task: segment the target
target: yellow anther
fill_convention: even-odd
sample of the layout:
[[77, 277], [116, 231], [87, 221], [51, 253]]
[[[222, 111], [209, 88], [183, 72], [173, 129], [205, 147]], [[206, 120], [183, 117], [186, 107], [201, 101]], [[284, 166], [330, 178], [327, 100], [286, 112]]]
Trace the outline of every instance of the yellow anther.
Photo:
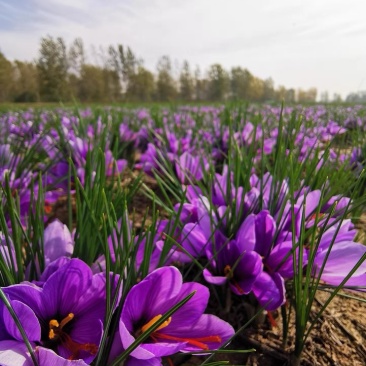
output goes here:
[[57, 336], [56, 335], [53, 329], [50, 329], [49, 334], [49, 339], [53, 339]]
[[58, 328], [59, 326], [59, 324], [57, 320], [53, 319], [51, 321], [50, 319], [49, 326], [51, 328]]
[[58, 337], [62, 332], [62, 328], [75, 317], [73, 313], [69, 313], [60, 323], [55, 319], [51, 319], [49, 322], [49, 326], [50, 330], [49, 333], [49, 339], [54, 339]]
[[[162, 318], [162, 315], [160, 314], [154, 317], [147, 323], [141, 328], [142, 333], [146, 332], [147, 331], [158, 321]], [[162, 329], [166, 327], [170, 324], [171, 320], [171, 317], [170, 317], [160, 325], [155, 331], [155, 332]]]

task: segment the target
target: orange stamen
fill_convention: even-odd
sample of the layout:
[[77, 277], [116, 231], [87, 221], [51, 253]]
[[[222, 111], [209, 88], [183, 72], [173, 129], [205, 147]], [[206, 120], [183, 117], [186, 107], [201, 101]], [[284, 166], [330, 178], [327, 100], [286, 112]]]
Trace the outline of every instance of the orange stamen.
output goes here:
[[51, 319], [49, 322], [49, 339], [51, 340], [60, 341], [64, 347], [68, 349], [71, 353], [71, 356], [67, 359], [72, 360], [77, 359], [80, 351], [84, 351], [88, 352], [92, 355], [95, 355], [97, 353], [98, 349], [97, 345], [89, 343], [83, 344], [73, 341], [67, 333], [63, 331], [63, 327], [71, 321], [74, 317], [74, 313], [69, 313], [60, 323], [55, 319]]
[[167, 340], [172, 340], [180, 342], [185, 342], [191, 345], [201, 349], [204, 350], [208, 350], [209, 348], [207, 344], [203, 343], [204, 342], [221, 343], [222, 341], [221, 337], [217, 336], [212, 336], [196, 338], [182, 338], [169, 335], [160, 333], [154, 333], [154, 338], [166, 339]]
[[[163, 317], [162, 316], [161, 313], [153, 318], [141, 328], [142, 333], [146, 332], [149, 329], [159, 320]], [[170, 324], [171, 320], [171, 317], [169, 317], [166, 321], [161, 324], [155, 331], [155, 332], [162, 329], [166, 327]]]
[[69, 313], [61, 322], [60, 325], [60, 329], [61, 329], [74, 318], [74, 314], [73, 313]]

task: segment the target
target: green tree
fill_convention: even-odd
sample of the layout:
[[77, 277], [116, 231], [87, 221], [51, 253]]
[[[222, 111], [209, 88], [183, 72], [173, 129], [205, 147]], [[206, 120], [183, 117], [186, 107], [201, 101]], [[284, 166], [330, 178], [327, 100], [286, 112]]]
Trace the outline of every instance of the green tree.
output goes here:
[[185, 60], [181, 71], [179, 80], [180, 84], [180, 98], [185, 101], [189, 101], [193, 100], [194, 87], [194, 83], [190, 68], [188, 61]]
[[0, 51], [0, 102], [6, 102], [11, 101], [12, 97], [12, 92], [13, 78], [13, 74], [12, 65], [10, 61], [6, 59], [6, 58]]
[[128, 100], [135, 101], [147, 102], [152, 100], [154, 95], [155, 87], [154, 75], [149, 71], [142, 66], [138, 66], [137, 72], [131, 75], [130, 81], [127, 89], [126, 96]]
[[263, 100], [264, 92], [264, 84], [263, 80], [254, 76], [253, 76], [250, 83], [249, 92], [249, 100], [253, 101], [258, 102]]
[[285, 101], [288, 103], [295, 103], [296, 99], [296, 94], [295, 89], [291, 88], [287, 90], [286, 89], [285, 97]]
[[120, 44], [115, 48], [111, 45], [108, 50], [109, 58], [109, 63], [113, 71], [118, 75], [121, 85], [122, 93], [126, 93], [129, 88], [131, 89], [130, 85], [135, 75], [138, 71], [138, 67], [142, 65], [142, 61], [137, 59], [130, 47], [125, 47]]
[[38, 102], [39, 98], [38, 70], [34, 63], [24, 62], [16, 60], [13, 65], [13, 93], [15, 102]]
[[53, 37], [49, 36], [43, 39], [42, 37], [39, 53], [40, 53], [37, 64], [39, 75], [39, 84], [41, 99], [45, 101], [58, 101], [68, 99], [68, 70], [69, 66], [65, 42], [62, 38], [53, 39]]
[[297, 97], [297, 102], [302, 103], [312, 103], [316, 101], [317, 91], [317, 89], [315, 88], [311, 88], [307, 90], [299, 89], [298, 88]]
[[262, 100], [265, 101], [270, 101], [274, 99], [275, 95], [274, 82], [272, 78], [268, 78], [263, 81], [263, 96]]
[[228, 95], [230, 83], [229, 75], [220, 64], [212, 64], [208, 72], [208, 96], [210, 100], [215, 101], [225, 100]]
[[71, 45], [69, 51], [68, 59], [70, 68], [72, 72], [79, 76], [83, 65], [84, 65], [86, 61], [86, 57], [85, 53], [84, 44], [81, 38], [76, 38]]
[[171, 101], [175, 99], [177, 95], [176, 83], [175, 82], [172, 75], [172, 68], [171, 61], [169, 56], [162, 56], [159, 61], [157, 67], [158, 74], [157, 77], [156, 90], [156, 94], [157, 100], [164, 102], [165, 101]]
[[243, 69], [240, 67], [235, 67], [231, 69], [230, 87], [231, 85], [231, 95], [234, 100], [249, 100], [250, 94], [249, 96], [250, 87], [253, 77], [251, 73], [247, 69]]
[[104, 80], [103, 69], [97, 66], [85, 64], [81, 66], [80, 75], [80, 79], [79, 84], [78, 97], [82, 102], [87, 102], [105, 101], [104, 88]]

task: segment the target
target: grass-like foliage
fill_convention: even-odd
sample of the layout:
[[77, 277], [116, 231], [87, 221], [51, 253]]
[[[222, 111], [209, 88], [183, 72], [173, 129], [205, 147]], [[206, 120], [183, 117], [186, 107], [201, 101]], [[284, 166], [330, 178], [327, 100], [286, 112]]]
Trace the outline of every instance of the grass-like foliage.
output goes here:
[[[265, 313], [273, 323], [280, 312], [283, 324], [283, 353], [287, 352], [288, 334], [294, 317], [295, 346], [288, 354], [291, 366], [300, 365], [305, 342], [332, 299], [339, 295], [357, 298], [357, 292], [366, 290], [366, 245], [356, 240], [362, 236], [355, 226], [365, 210], [365, 171], [364, 108], [339, 108], [230, 105], [221, 107], [192, 107], [141, 109], [108, 108], [91, 110], [63, 109], [9, 112], [0, 116], [0, 126], [5, 133], [0, 139], [0, 299], [0, 365], [63, 365], [126, 366], [174, 364], [180, 358], [200, 357], [203, 366], [228, 365], [233, 355], [256, 351], [240, 347], [243, 330], [266, 320]], [[318, 291], [328, 291], [329, 297], [316, 315], [311, 312]], [[242, 311], [239, 322], [236, 312]]]

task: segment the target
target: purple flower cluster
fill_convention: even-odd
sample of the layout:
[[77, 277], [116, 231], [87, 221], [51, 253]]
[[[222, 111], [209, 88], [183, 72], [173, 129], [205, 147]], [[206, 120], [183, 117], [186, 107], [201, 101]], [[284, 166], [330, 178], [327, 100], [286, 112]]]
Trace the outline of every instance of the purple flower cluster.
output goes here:
[[[65, 265], [61, 259], [54, 261], [53, 267], [42, 275], [44, 281], [39, 285], [27, 282], [3, 288], [4, 293], [18, 318], [22, 326], [40, 365], [86, 365], [91, 363], [97, 355], [104, 330], [104, 320], [106, 313], [106, 273], [93, 274], [90, 268], [79, 259], [71, 259]], [[212, 350], [220, 347], [233, 336], [234, 330], [229, 324], [213, 315], [203, 314], [208, 302], [209, 293], [207, 288], [197, 283], [182, 283], [181, 273], [175, 267], [164, 267], [154, 271], [130, 290], [123, 305], [118, 331], [115, 336], [110, 359], [115, 358], [131, 345], [137, 337], [148, 330], [171, 308], [190, 294], [194, 294], [192, 298], [171, 316], [131, 353], [128, 365], [145, 365], [147, 360], [153, 364], [161, 365], [161, 357], [185, 351]], [[20, 332], [5, 305], [1, 302], [0, 307], [2, 315], [0, 319], [0, 363], [5, 366], [21, 365], [25, 366], [32, 365], [31, 357]]]
[[[197, 260], [202, 268], [203, 279], [210, 285], [227, 286], [235, 296], [252, 295], [261, 307], [272, 312], [286, 302], [286, 282], [311, 268], [311, 275], [330, 285], [338, 286], [366, 252], [366, 246], [355, 242], [357, 231], [346, 215], [351, 204], [350, 198], [328, 194], [328, 182], [322, 182], [322, 190], [312, 189], [300, 181], [292, 194], [289, 179], [278, 179], [258, 168], [262, 161], [271, 161], [275, 154], [280, 133], [294, 145], [282, 149], [301, 163], [312, 160], [318, 170], [327, 164], [340, 164], [348, 160], [347, 154], [330, 148], [332, 142], [356, 128], [364, 129], [365, 121], [362, 107], [330, 111], [322, 106], [280, 108], [265, 106], [260, 110], [250, 105], [245, 116], [237, 109], [228, 111], [221, 107], [180, 107], [175, 114], [163, 109], [158, 119], [147, 110], [107, 109], [96, 118], [89, 109], [75, 116], [69, 111], [9, 113], [0, 117], [0, 125], [7, 139], [0, 138], [0, 185], [19, 206], [20, 222], [29, 235], [25, 248], [14, 245], [11, 236], [13, 227], [5, 197], [1, 224], [5, 231], [0, 233], [0, 263], [27, 281], [1, 287], [6, 301], [0, 301], [0, 366], [33, 365], [32, 355], [40, 365], [81, 366], [91, 364], [101, 352], [102, 338], [111, 346], [108, 363], [117, 362], [141, 335], [146, 338], [132, 350], [124, 364], [128, 366], [162, 365], [164, 357], [182, 353], [216, 350], [229, 342], [234, 333], [232, 326], [214, 315], [204, 314], [209, 300], [209, 288], [195, 282], [184, 282], [179, 267]], [[153, 229], [135, 237], [131, 225], [125, 224], [123, 241], [116, 233], [122, 229], [121, 209], [116, 209], [116, 221], [120, 220], [115, 232], [106, 230], [106, 243], [98, 243], [87, 263], [72, 257], [78, 255], [77, 243], [82, 230], [75, 234], [51, 215], [53, 207], [62, 196], [73, 195], [77, 181], [86, 186], [95, 182], [101, 156], [107, 178], [126, 170], [128, 158], [133, 168], [151, 175], [168, 176], [187, 198], [175, 205], [176, 220], [161, 219]], [[140, 274], [142, 265], [147, 260], [148, 275], [130, 288], [124, 283], [125, 297], [117, 286], [119, 275], [105, 269], [119, 267], [121, 254], [129, 253], [132, 249], [136, 274]], [[35, 214], [37, 199], [44, 203], [44, 236], [40, 242], [29, 224], [29, 214]], [[253, 157], [243, 185], [240, 176], [234, 176], [232, 161], [238, 151]], [[346, 286], [366, 286], [366, 261], [360, 265], [347, 282]], [[362, 149], [355, 147], [350, 158], [350, 168], [360, 173], [364, 164]], [[296, 128], [279, 129], [279, 117], [290, 126], [294, 113], [301, 113], [303, 123]], [[163, 321], [164, 314], [191, 295], [187, 302]], [[106, 319], [110, 311], [117, 331], [113, 334]], [[14, 312], [24, 331], [23, 335], [14, 319]], [[24, 341], [24, 333], [29, 341], [32, 353]], [[107, 293], [116, 299], [112, 309], [113, 299], [107, 299]], [[343, 124], [337, 121], [344, 112]]]
[[[181, 246], [170, 249], [172, 261], [189, 262], [194, 258], [201, 258], [207, 260], [207, 268], [202, 272], [207, 282], [216, 285], [227, 284], [236, 295], [243, 295], [251, 293], [257, 298], [259, 304], [268, 310], [274, 310], [285, 303], [285, 281], [292, 278], [295, 270], [300, 272], [306, 266], [310, 255], [314, 257], [314, 277], [319, 274], [325, 260], [325, 265], [321, 273], [321, 279], [332, 285], [339, 285], [352, 268], [366, 251], [366, 247], [353, 241], [357, 232], [349, 220], [345, 220], [340, 224], [338, 218], [344, 211], [349, 203], [349, 198], [332, 197], [318, 210], [321, 194], [319, 190], [312, 191], [306, 187], [296, 193], [296, 200], [294, 204], [290, 204], [287, 181], [281, 182], [276, 190], [271, 176], [267, 174], [260, 180], [256, 175], [251, 178], [252, 188], [245, 194], [243, 187], [235, 188], [226, 168], [223, 175], [216, 174], [216, 179], [212, 188], [210, 201], [198, 187], [187, 186], [187, 203], [177, 205], [176, 210], [180, 213], [181, 229], [176, 231], [175, 236]], [[299, 241], [302, 227], [315, 230], [325, 225], [326, 229], [319, 238], [320, 244], [315, 248], [303, 244], [300, 249]], [[366, 263], [364, 263], [348, 281], [347, 285], [361, 284], [365, 278]], [[277, 200], [275, 205], [271, 205], [273, 192], [276, 192]], [[234, 230], [229, 225], [234, 218], [238, 224]], [[156, 243], [159, 248], [164, 248], [164, 240]], [[336, 206], [331, 215], [327, 213]]]

